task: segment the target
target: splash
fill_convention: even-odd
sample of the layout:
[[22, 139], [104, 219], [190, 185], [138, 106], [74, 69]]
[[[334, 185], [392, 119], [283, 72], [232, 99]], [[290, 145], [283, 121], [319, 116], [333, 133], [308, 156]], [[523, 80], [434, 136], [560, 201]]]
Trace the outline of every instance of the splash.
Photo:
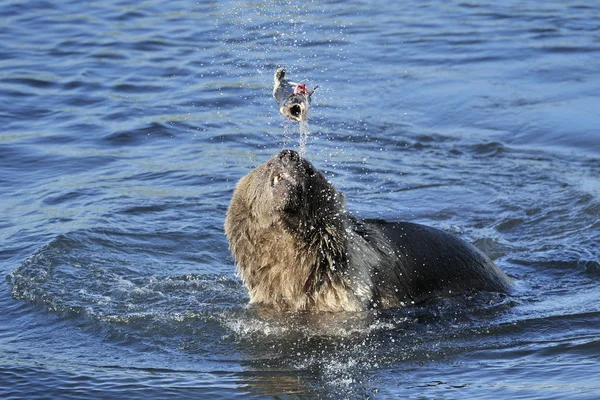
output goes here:
[[306, 158], [306, 147], [308, 139], [308, 137], [310, 133], [309, 125], [308, 121], [303, 121], [299, 122], [299, 131], [300, 135], [299, 142], [299, 153], [302, 158]]

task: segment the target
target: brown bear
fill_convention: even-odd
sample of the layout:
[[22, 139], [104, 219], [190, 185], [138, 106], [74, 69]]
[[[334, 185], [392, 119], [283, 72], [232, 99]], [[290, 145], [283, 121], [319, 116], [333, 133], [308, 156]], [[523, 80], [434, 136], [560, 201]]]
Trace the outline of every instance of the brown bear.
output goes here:
[[444, 231], [408, 222], [388, 222], [381, 220], [361, 220], [347, 212], [343, 195], [308, 161], [291, 150], [284, 150], [243, 177], [236, 186], [226, 217], [225, 232], [241, 278], [249, 290], [250, 302], [282, 310], [306, 311], [360, 311], [372, 308], [388, 308], [413, 304], [437, 297], [451, 296], [471, 291], [510, 292], [511, 281], [487, 256], [470, 244]]

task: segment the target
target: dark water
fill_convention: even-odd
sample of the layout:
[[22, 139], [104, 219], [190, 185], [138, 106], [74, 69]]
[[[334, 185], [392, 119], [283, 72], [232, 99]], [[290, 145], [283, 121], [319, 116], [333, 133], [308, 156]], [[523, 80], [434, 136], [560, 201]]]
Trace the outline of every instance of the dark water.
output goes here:
[[[0, 398], [9, 398], [357, 398], [600, 398], [600, 109], [600, 5], [597, 1], [493, 2], [274, 1], [270, 2], [107, 2], [4, 1], [0, 3], [0, 271], [5, 278], [0, 283]], [[221, 225], [236, 180], [284, 147], [299, 147], [298, 126], [283, 121], [270, 94], [274, 69], [284, 64], [292, 76], [321, 87], [314, 96], [306, 155], [347, 195], [350, 209], [362, 216], [409, 220], [447, 229], [478, 245], [517, 281], [514, 295], [505, 299], [488, 296], [451, 300], [379, 314], [257, 316], [246, 308], [246, 291], [236, 276]]]

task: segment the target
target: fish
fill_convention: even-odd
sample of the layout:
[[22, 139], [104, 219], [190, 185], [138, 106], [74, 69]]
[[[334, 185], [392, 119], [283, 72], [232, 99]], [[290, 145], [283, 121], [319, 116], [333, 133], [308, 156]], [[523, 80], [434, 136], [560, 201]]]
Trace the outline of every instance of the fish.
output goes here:
[[293, 121], [299, 122], [306, 121], [308, 117], [308, 111], [310, 107], [312, 95], [318, 86], [311, 89], [304, 83], [295, 83], [285, 79], [286, 70], [283, 68], [279, 68], [275, 71], [274, 78], [274, 82], [273, 95], [279, 106], [280, 113], [287, 118]]

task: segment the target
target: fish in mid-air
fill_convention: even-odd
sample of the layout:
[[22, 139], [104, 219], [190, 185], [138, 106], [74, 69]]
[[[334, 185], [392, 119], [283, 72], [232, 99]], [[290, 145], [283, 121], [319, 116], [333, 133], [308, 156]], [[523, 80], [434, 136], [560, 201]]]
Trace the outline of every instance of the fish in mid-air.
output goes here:
[[274, 75], [274, 83], [273, 96], [279, 105], [279, 109], [282, 115], [289, 119], [297, 122], [306, 121], [311, 102], [311, 97], [318, 86], [311, 90], [306, 84], [290, 82], [285, 77], [286, 72], [284, 68], [278, 68]]

